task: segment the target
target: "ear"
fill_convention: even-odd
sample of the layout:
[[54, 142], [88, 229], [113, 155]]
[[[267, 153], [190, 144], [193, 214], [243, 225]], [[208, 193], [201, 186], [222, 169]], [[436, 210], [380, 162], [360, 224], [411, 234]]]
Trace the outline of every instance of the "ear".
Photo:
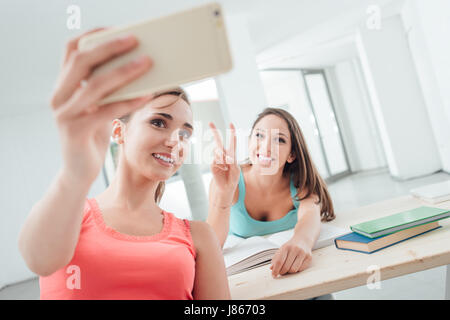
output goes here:
[[288, 163], [292, 163], [296, 158], [297, 157], [293, 154], [290, 154], [287, 160]]

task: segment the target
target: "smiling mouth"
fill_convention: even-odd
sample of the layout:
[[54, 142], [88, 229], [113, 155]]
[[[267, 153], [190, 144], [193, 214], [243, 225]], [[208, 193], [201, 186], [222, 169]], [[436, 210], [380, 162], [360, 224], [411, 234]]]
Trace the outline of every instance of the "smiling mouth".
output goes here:
[[174, 164], [174, 159], [167, 157], [157, 153], [153, 153], [152, 155], [157, 161], [166, 166], [172, 167]]
[[266, 157], [258, 154], [257, 157], [260, 161], [267, 162], [272, 161], [275, 160], [270, 157]]

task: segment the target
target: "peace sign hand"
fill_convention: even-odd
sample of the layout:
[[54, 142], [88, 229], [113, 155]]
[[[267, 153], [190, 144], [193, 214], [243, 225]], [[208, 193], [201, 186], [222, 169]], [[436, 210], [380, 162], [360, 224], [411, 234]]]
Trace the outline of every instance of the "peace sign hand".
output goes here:
[[228, 206], [231, 202], [233, 198], [234, 192], [238, 183], [240, 172], [240, 168], [237, 163], [236, 156], [236, 132], [234, 125], [230, 123], [231, 136], [229, 148], [226, 150], [223, 145], [222, 140], [215, 125], [211, 122], [209, 125], [213, 132], [214, 138], [216, 145], [214, 155], [214, 159], [211, 165], [211, 169], [213, 176], [212, 182], [215, 187], [215, 197], [221, 199], [220, 201], [224, 206]]

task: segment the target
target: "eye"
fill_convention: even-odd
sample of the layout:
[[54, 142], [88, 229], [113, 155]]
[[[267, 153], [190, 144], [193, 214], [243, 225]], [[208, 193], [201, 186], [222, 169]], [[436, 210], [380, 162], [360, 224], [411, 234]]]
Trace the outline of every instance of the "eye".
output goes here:
[[263, 135], [262, 134], [257, 132], [255, 135], [257, 138], [263, 138]]
[[150, 121], [151, 124], [159, 128], [165, 128], [166, 126], [166, 124], [164, 120], [160, 119], [154, 119]]
[[179, 132], [179, 136], [183, 139], [187, 140], [191, 137], [191, 133], [187, 130], [180, 130]]
[[283, 138], [279, 138], [278, 141], [282, 143], [285, 143], [285, 140]]

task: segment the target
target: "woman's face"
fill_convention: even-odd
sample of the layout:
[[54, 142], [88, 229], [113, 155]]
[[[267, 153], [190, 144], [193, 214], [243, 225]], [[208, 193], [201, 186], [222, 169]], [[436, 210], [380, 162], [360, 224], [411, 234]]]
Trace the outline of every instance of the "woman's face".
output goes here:
[[187, 155], [189, 144], [189, 139], [192, 135], [193, 131], [193, 117], [191, 109], [187, 102], [177, 96], [171, 95], [163, 95], [151, 101], [144, 107], [134, 113], [131, 119], [126, 125], [123, 147], [123, 155], [129, 165], [149, 179], [161, 181], [169, 178], [179, 169]]
[[260, 169], [269, 174], [273, 174], [278, 173], [279, 169], [283, 168], [286, 162], [292, 162], [295, 158], [290, 155], [291, 151], [291, 138], [288, 126], [285, 120], [275, 115], [266, 115], [257, 122], [249, 138], [249, 153], [251, 162], [255, 167]]

